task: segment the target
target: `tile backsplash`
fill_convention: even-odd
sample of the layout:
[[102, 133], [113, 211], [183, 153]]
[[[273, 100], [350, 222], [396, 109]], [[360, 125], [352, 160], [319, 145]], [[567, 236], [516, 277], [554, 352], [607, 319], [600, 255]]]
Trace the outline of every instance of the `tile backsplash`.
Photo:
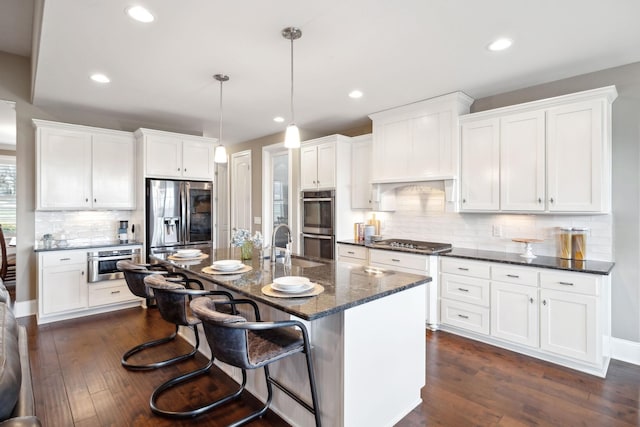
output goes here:
[[[513, 242], [512, 238], [536, 238], [544, 241], [532, 244], [534, 254], [550, 256], [559, 256], [559, 227], [587, 227], [587, 259], [613, 261], [613, 224], [611, 215], [559, 215], [454, 213], [445, 211], [444, 192], [424, 185], [416, 185], [396, 189], [396, 212], [376, 213], [377, 218], [381, 220], [381, 235], [389, 237], [452, 243], [455, 247], [519, 253], [523, 252], [524, 247], [522, 243]], [[365, 214], [365, 219], [371, 216]]]
[[[41, 240], [43, 235], [49, 233], [57, 240], [63, 235], [69, 243], [81, 244], [113, 241], [118, 239], [118, 233], [119, 221], [124, 220], [129, 221], [129, 240], [142, 240], [143, 229], [139, 229], [142, 219], [139, 213], [134, 211], [37, 211], [35, 215], [35, 235], [36, 241]], [[131, 232], [131, 227], [134, 223], [136, 227], [135, 237]]]

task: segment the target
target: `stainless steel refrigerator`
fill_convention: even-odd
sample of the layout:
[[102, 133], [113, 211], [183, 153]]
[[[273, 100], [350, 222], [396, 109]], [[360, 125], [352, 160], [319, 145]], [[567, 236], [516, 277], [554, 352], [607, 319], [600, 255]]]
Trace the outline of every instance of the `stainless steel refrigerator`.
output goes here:
[[176, 246], [189, 245], [210, 245], [212, 241], [213, 205], [214, 200], [212, 183], [208, 182], [165, 180], [146, 179], [146, 226], [147, 252], [168, 250]]

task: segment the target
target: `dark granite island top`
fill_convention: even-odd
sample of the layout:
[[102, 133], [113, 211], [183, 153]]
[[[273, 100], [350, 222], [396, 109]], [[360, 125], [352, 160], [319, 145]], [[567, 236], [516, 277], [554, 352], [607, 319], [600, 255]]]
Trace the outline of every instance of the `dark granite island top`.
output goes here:
[[[430, 282], [431, 277], [393, 271], [386, 271], [381, 274], [367, 273], [362, 266], [328, 260], [293, 256], [291, 268], [287, 268], [282, 264], [271, 264], [268, 258], [261, 263], [256, 250], [252, 260], [243, 261], [254, 269], [244, 274], [222, 275], [203, 274], [202, 269], [211, 265], [214, 261], [224, 259], [239, 259], [239, 248], [202, 249], [210, 257], [196, 261], [176, 261], [168, 259], [170, 253], [153, 253], [152, 259], [168, 264], [180, 271], [187, 272], [250, 298], [306, 320], [313, 320], [357, 306], [399, 292]], [[317, 296], [302, 298], [278, 298], [265, 296], [260, 289], [264, 286], [272, 283], [273, 278], [289, 276], [305, 276], [324, 287], [324, 292]]]

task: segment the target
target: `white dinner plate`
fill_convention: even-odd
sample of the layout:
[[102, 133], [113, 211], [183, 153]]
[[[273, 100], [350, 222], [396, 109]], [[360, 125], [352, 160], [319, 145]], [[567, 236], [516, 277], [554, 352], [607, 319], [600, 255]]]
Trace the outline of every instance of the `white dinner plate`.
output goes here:
[[242, 268], [245, 265], [241, 261], [237, 260], [219, 260], [214, 262], [211, 266], [213, 269], [221, 271], [234, 271]]
[[177, 250], [175, 254], [173, 254], [177, 257], [183, 258], [196, 257], [200, 255], [202, 250], [198, 249], [180, 249], [182, 250]]
[[290, 293], [300, 293], [308, 291], [314, 288], [315, 284], [313, 283], [306, 283], [295, 286], [297, 287], [287, 286], [283, 287], [274, 282], [271, 286], [274, 290], [281, 292]]
[[274, 284], [278, 286], [278, 290], [285, 291], [288, 289], [295, 290], [300, 288], [305, 285], [307, 285], [311, 282], [308, 278], [300, 276], [282, 276], [284, 277], [275, 278], [273, 281]]

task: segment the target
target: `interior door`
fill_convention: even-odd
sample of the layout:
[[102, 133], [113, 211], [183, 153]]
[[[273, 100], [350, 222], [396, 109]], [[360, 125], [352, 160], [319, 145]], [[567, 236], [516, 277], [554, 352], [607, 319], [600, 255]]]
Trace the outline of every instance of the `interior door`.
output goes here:
[[216, 247], [225, 247], [229, 246], [230, 238], [230, 226], [229, 222], [230, 218], [229, 211], [230, 211], [229, 188], [229, 172], [228, 163], [221, 163], [216, 165], [217, 169], [216, 174], [216, 187], [217, 191], [216, 200], [217, 209], [216, 222], [216, 237], [215, 241]]
[[231, 159], [230, 199], [231, 201], [231, 228], [252, 230], [251, 211], [252, 190], [251, 187], [251, 150], [241, 152], [232, 154]]

